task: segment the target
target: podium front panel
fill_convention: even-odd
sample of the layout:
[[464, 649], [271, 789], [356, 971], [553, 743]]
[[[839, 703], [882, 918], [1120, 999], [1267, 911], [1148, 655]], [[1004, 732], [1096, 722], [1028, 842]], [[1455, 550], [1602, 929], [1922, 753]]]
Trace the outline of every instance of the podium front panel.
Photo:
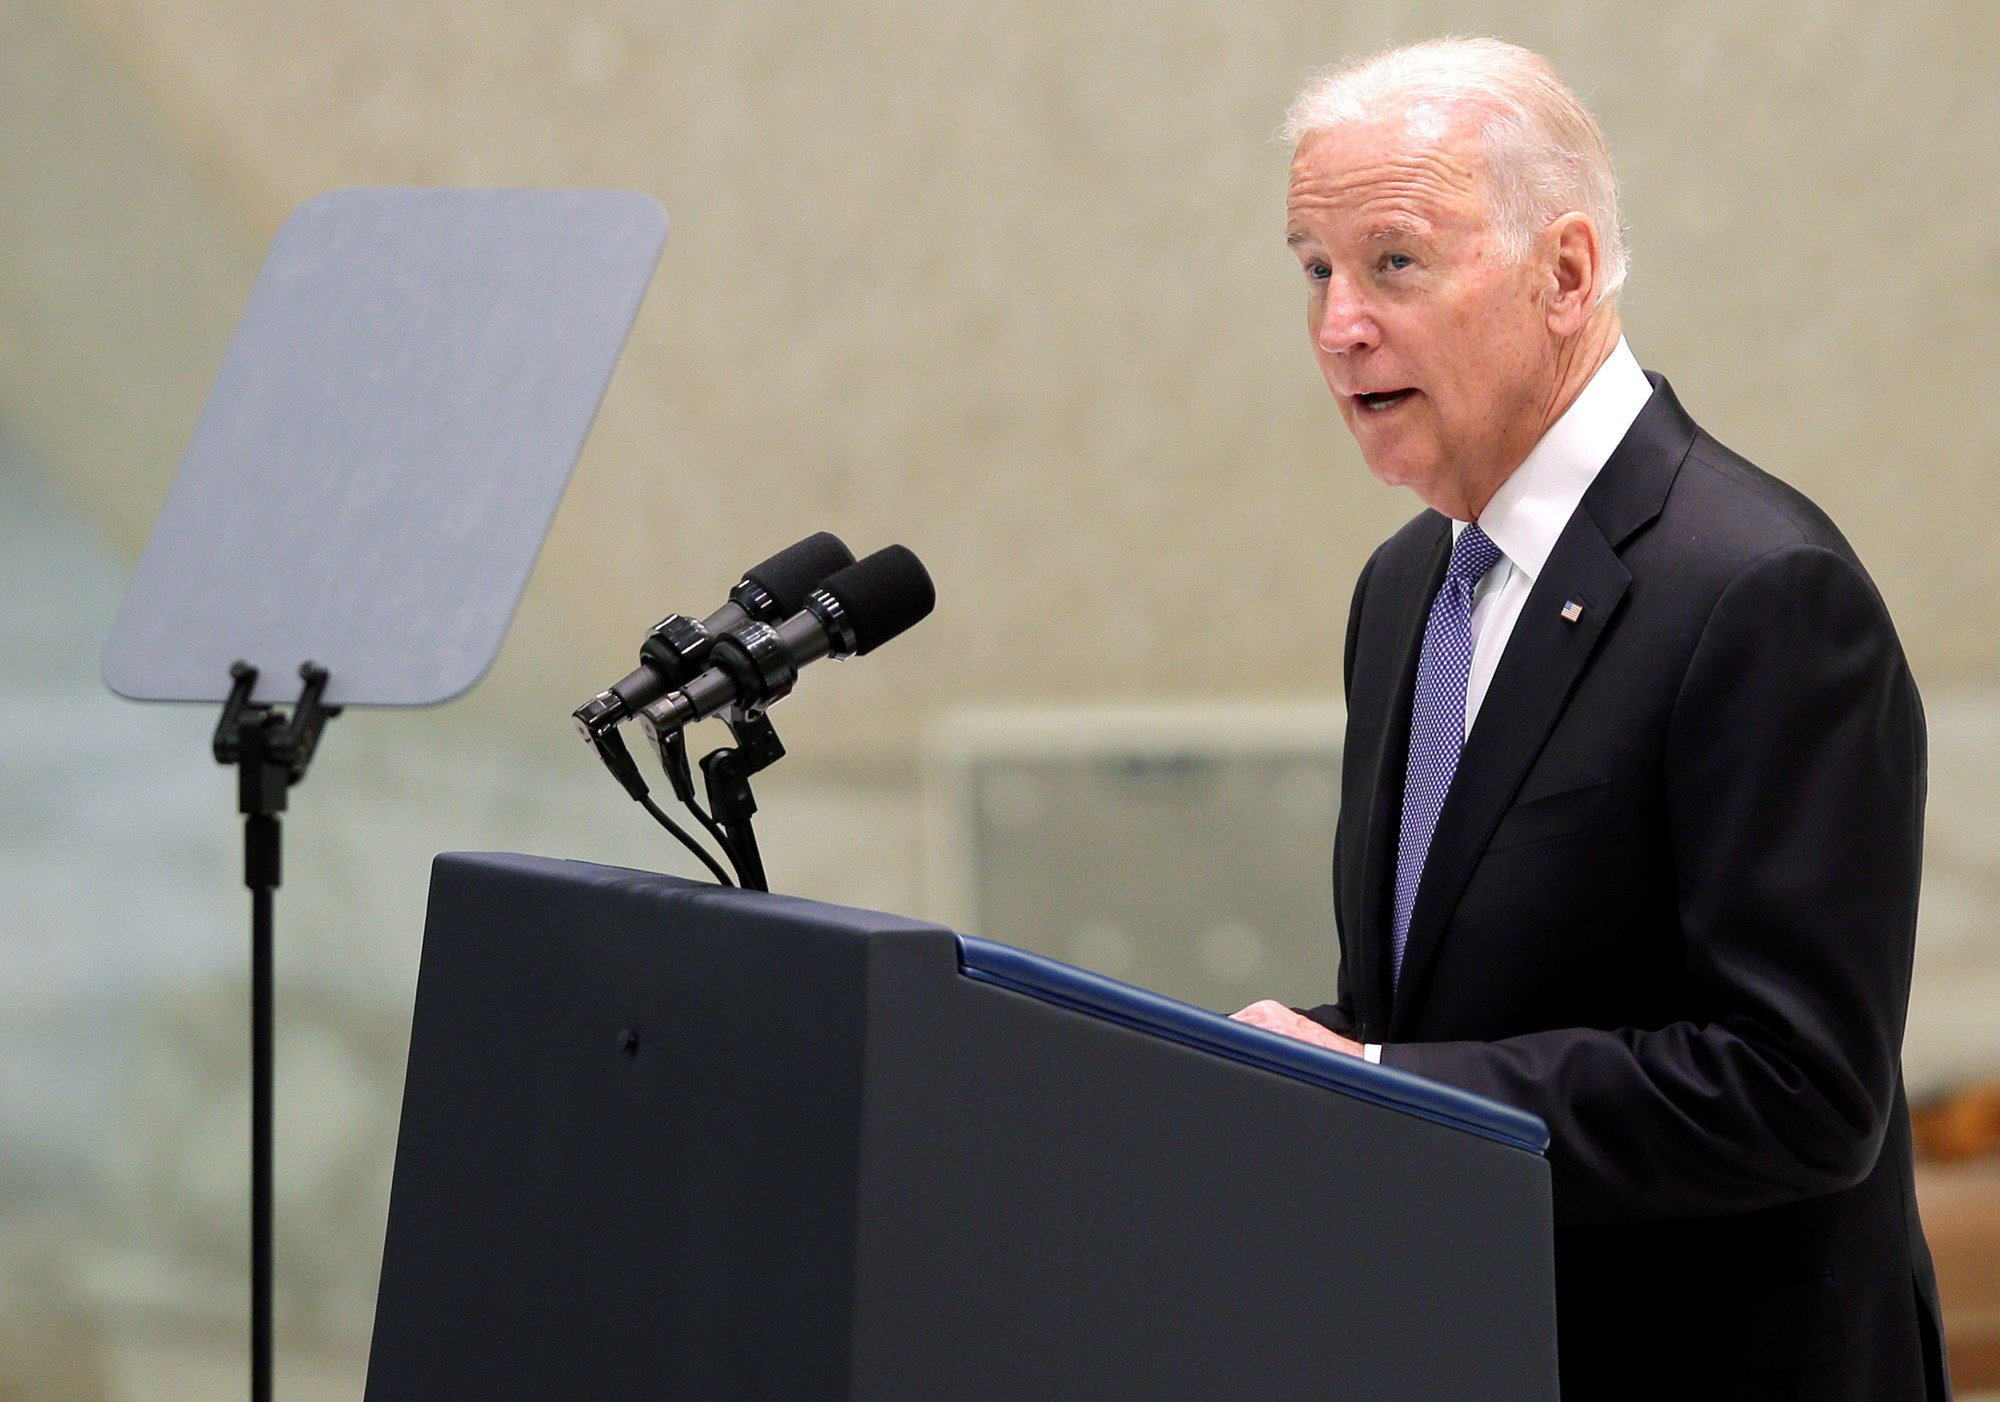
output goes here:
[[1175, 1033], [1135, 991], [1076, 997], [1071, 974], [997, 982], [952, 932], [906, 919], [583, 864], [489, 854], [441, 856], [434, 875], [367, 1393], [372, 1402], [435, 1397], [978, 1399], [1337, 1397], [1349, 1402], [1556, 1398], [1549, 1176], [1529, 1119], [1365, 1065], [1255, 1064], [1261, 1048], [1198, 1013]]

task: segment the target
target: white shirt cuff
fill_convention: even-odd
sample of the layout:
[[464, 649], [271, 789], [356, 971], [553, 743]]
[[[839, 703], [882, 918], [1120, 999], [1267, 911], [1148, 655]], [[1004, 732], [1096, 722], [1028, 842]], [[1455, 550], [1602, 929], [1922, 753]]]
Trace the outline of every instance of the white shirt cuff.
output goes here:
[[1363, 1046], [1364, 1059], [1370, 1063], [1379, 1064], [1381, 1060], [1382, 1044], [1368, 1043]]

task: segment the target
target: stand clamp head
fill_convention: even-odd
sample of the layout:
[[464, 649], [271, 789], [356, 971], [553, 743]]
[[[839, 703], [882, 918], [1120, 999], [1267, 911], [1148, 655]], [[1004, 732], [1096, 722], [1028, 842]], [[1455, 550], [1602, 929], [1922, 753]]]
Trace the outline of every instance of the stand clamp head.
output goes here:
[[240, 768], [239, 807], [244, 814], [272, 814], [285, 809], [285, 789], [303, 779], [326, 725], [342, 708], [323, 704], [330, 675], [325, 667], [310, 660], [299, 667], [304, 687], [289, 719], [268, 705], [251, 701], [259, 674], [257, 668], [240, 659], [231, 666], [232, 685], [212, 739], [212, 752], [219, 763]]
[[298, 669], [305, 684], [299, 700], [295, 706], [289, 724], [280, 736], [275, 755], [290, 770], [290, 781], [295, 783], [302, 779], [315, 753], [326, 722], [340, 713], [341, 707], [324, 705], [323, 698], [330, 679], [328, 670], [317, 662], [307, 661]]

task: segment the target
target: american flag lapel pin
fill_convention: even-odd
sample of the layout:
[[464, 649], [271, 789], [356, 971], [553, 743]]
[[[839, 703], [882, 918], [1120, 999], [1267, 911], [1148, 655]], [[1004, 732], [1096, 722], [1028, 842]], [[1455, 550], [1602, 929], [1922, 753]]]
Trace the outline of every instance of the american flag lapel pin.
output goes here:
[[1584, 611], [1582, 603], [1573, 599], [1565, 603], [1561, 611], [1561, 616], [1566, 622], [1574, 624], [1579, 621]]

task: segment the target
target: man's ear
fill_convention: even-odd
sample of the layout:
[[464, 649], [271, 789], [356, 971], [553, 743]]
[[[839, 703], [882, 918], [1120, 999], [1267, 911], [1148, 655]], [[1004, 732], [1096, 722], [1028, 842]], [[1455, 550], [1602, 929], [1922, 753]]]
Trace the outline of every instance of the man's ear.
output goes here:
[[1544, 247], [1549, 257], [1546, 308], [1550, 332], [1562, 338], [1581, 331], [1593, 310], [1603, 274], [1601, 247], [1596, 229], [1587, 215], [1574, 212], [1559, 217], [1544, 230]]

